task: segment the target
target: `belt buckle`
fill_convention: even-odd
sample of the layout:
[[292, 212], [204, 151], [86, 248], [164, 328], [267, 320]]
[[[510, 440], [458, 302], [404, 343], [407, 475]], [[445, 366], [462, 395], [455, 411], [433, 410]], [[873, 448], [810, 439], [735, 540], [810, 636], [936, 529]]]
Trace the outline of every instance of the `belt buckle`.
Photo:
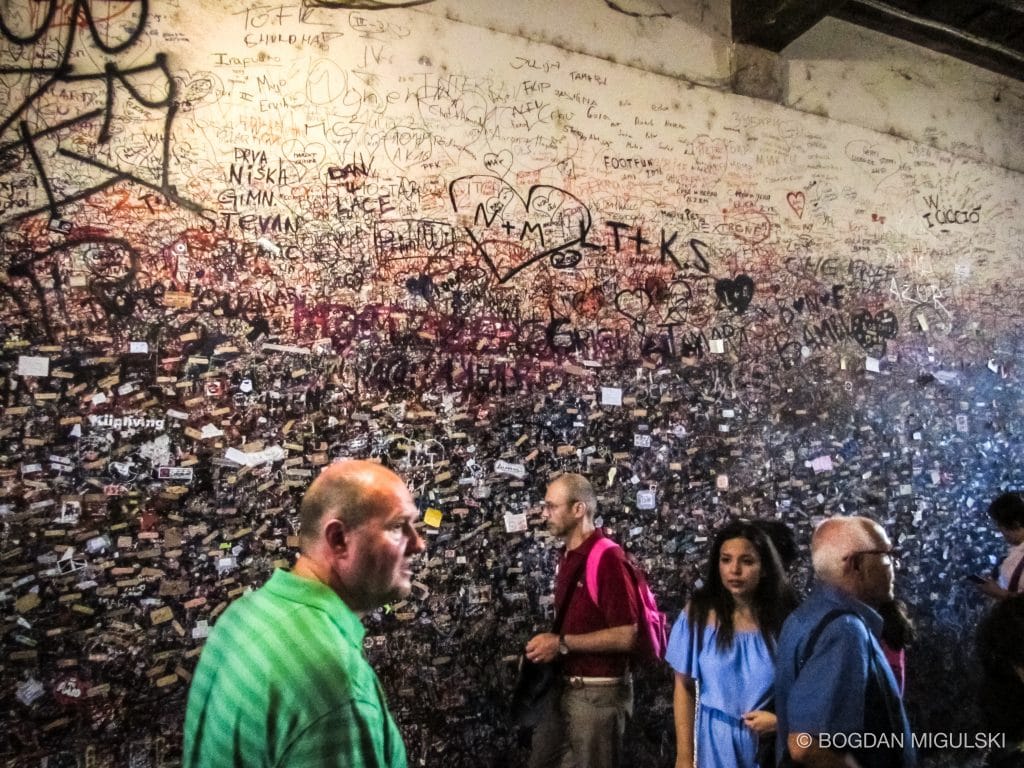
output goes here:
[[585, 684], [582, 676], [568, 676], [568, 684], [570, 688], [577, 689], [581, 689], [585, 687]]

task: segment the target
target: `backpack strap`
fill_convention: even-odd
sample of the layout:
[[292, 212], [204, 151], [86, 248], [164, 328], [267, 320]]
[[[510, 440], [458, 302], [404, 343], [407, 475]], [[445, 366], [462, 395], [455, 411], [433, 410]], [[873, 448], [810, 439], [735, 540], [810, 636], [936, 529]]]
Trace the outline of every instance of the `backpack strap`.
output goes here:
[[598, 570], [601, 558], [607, 550], [620, 547], [617, 543], [606, 537], [602, 537], [595, 542], [587, 557], [585, 577], [588, 595], [595, 605], [599, 605], [598, 600]]

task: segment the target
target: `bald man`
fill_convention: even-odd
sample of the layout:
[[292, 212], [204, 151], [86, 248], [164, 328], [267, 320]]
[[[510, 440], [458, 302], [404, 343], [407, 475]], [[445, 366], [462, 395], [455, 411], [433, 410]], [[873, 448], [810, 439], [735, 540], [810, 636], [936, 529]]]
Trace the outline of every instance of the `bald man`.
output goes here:
[[399, 732], [387, 708], [379, 681], [363, 654], [363, 614], [409, 593], [411, 586], [411, 558], [425, 547], [414, 525], [419, 514], [409, 490], [397, 475], [378, 464], [348, 459], [327, 467], [307, 490], [300, 507], [300, 554], [292, 571], [277, 570], [263, 587], [238, 599], [218, 619], [202, 653], [189, 691], [182, 768], [245, 768], [252, 767], [325, 768], [360, 766], [406, 768], [406, 754]]
[[876, 608], [893, 597], [895, 554], [887, 534], [876, 522], [864, 517], [834, 517], [821, 523], [812, 536], [811, 549], [816, 585], [806, 601], [786, 620], [779, 639], [776, 662], [777, 753], [786, 764], [785, 749], [796, 764], [818, 768], [910, 768], [917, 764], [913, 741], [895, 678], [879, 644], [883, 621]]

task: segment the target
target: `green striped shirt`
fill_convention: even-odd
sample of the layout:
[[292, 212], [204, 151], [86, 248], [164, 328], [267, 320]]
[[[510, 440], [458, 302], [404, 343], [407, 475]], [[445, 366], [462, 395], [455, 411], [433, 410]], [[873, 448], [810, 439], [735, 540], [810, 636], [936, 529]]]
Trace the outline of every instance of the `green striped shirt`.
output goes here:
[[182, 768], [330, 768], [335, 767], [406, 768], [406, 753], [398, 730], [387, 708], [379, 681], [362, 652], [365, 629], [359, 619], [332, 590], [322, 584], [278, 569], [263, 587], [235, 601], [217, 621], [202, 652], [188, 696]]

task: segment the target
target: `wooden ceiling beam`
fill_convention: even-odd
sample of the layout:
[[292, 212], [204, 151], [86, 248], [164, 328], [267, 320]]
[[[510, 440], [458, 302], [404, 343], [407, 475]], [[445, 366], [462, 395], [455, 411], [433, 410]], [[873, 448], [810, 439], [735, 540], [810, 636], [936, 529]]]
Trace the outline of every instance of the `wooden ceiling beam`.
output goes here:
[[731, 0], [732, 42], [760, 47], [778, 53], [819, 21], [839, 8], [847, 0]]
[[[918, 17], [879, 0], [849, 0], [832, 14], [837, 18], [894, 37], [908, 41], [1012, 78], [1024, 82], [1024, 54], [1019, 49], [1000, 44], [993, 36], [986, 37], [930, 19]], [[1007, 19], [1007, 24], [1011, 29], [1018, 27]]]

